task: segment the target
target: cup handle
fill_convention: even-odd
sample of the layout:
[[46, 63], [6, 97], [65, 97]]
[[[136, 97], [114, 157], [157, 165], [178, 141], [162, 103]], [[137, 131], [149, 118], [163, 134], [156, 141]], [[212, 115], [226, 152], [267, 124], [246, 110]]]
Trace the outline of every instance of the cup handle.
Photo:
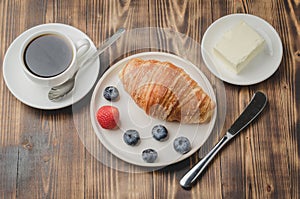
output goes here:
[[77, 59], [77, 63], [81, 63], [80, 62], [87, 53], [91, 47], [91, 42], [90, 44], [89, 40], [85, 39], [80, 39], [82, 40], [77, 41], [75, 44], [77, 52], [76, 59]]

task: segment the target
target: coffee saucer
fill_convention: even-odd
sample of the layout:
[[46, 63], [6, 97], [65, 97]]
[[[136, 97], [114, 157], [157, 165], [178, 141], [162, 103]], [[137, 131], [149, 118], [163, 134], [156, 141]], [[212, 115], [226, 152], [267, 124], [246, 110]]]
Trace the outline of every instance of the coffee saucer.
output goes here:
[[53, 102], [48, 99], [49, 86], [45, 86], [39, 85], [28, 79], [22, 69], [19, 61], [17, 58], [20, 54], [20, 47], [22, 42], [30, 35], [37, 31], [46, 30], [55, 30], [67, 34], [74, 42], [86, 38], [91, 42], [91, 48], [89, 53], [93, 53], [97, 50], [91, 39], [86, 34], [74, 27], [68, 25], [56, 23], [50, 23], [36, 26], [24, 32], [14, 40], [8, 49], [5, 55], [3, 65], [3, 75], [5, 83], [12, 94], [23, 103], [31, 107], [46, 110], [52, 110], [66, 107], [75, 103], [82, 99], [91, 89], [96, 81], [99, 73], [100, 62], [99, 58], [87, 67], [80, 69], [78, 72], [74, 90], [63, 99], [57, 102]]

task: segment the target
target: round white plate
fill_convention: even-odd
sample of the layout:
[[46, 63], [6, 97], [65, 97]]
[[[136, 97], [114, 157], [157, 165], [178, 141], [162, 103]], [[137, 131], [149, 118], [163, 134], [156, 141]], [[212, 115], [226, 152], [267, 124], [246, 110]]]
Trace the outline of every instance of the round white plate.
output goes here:
[[[206, 65], [211, 72], [216, 76], [222, 80], [229, 83], [237, 85], [250, 85], [258, 83], [268, 78], [276, 71], [279, 66], [281, 62], [283, 52], [281, 39], [275, 29], [267, 22], [259, 17], [247, 14], [232, 14], [223, 17], [217, 20], [208, 28], [204, 34], [201, 45], [201, 51], [203, 59]], [[213, 49], [216, 44], [221, 38], [223, 34], [237, 24], [242, 20], [244, 21], [260, 34], [265, 40], [266, 44], [263, 51], [250, 62], [239, 74], [235, 74], [224, 66], [224, 63], [220, 60], [214, 55]]]
[[15, 39], [9, 47], [6, 53], [3, 64], [3, 72], [4, 80], [8, 88], [15, 97], [22, 102], [27, 105], [35, 108], [49, 110], [62, 108], [71, 105], [75, 103], [84, 97], [90, 90], [93, 86], [97, 79], [99, 71], [100, 63], [98, 58], [91, 66], [79, 70], [76, 81], [74, 90], [62, 100], [58, 102], [53, 102], [48, 99], [48, 92], [51, 88], [47, 86], [43, 86], [36, 84], [27, 78], [24, 73], [17, 58], [20, 52], [20, 46], [24, 39], [25, 39], [34, 32], [42, 30], [54, 30], [62, 32], [68, 35], [74, 42], [80, 39], [86, 38], [91, 42], [92, 46], [90, 53], [96, 52], [96, 48], [93, 43], [87, 35], [81, 31], [71, 26], [63, 24], [55, 23], [50, 24], [45, 24], [36, 26], [24, 32], [19, 36]]
[[[148, 52], [144, 53], [141, 53], [130, 56], [118, 62], [110, 68], [102, 77], [97, 84], [93, 93], [90, 106], [90, 115], [93, 128], [97, 136], [103, 145], [113, 154], [119, 158], [129, 163], [140, 166], [149, 167], [159, 167], [172, 164], [182, 160], [188, 157], [198, 150], [204, 143], [210, 134], [215, 124], [217, 110], [215, 110], [210, 122], [203, 124], [194, 124], [190, 125], [186, 124], [181, 124], [177, 122], [167, 122], [155, 119], [145, 114], [143, 110], [137, 106], [128, 93], [123, 88], [121, 81], [119, 80], [118, 73], [129, 60], [133, 58], [150, 59], [154, 59], [162, 61], [168, 61], [179, 67], [182, 67], [204, 90], [212, 99], [212, 100], [216, 102], [216, 98], [212, 86], [203, 73], [195, 66], [192, 63], [172, 54], [157, 52]], [[120, 124], [118, 129], [110, 130], [103, 129], [98, 123], [96, 117], [97, 110], [104, 105], [111, 105], [117, 107], [120, 113]], [[176, 152], [173, 147], [173, 140], [180, 136], [185, 136], [190, 140], [192, 147], [191, 151], [186, 154], [182, 155]], [[169, 132], [169, 136], [167, 140], [163, 142], [156, 141], [151, 134], [151, 128], [157, 124], [161, 124], [165, 125]], [[140, 133], [141, 141], [137, 146], [128, 146], [123, 140], [123, 133], [129, 129], [135, 129]], [[103, 90], [110, 85], [116, 86], [118, 88], [120, 95], [120, 99], [115, 102], [110, 102], [104, 99], [103, 94]], [[141, 154], [143, 150], [149, 148], [154, 148], [158, 153], [158, 157], [154, 163], [147, 163], [143, 161]]]

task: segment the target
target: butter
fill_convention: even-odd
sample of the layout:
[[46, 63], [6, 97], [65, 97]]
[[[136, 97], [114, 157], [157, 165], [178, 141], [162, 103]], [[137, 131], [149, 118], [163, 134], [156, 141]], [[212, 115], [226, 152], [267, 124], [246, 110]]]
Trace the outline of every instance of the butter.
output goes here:
[[226, 66], [237, 74], [263, 49], [265, 41], [260, 35], [247, 24], [242, 20], [241, 22], [228, 31], [224, 33], [222, 37], [219, 42], [215, 45], [214, 50], [215, 54]]

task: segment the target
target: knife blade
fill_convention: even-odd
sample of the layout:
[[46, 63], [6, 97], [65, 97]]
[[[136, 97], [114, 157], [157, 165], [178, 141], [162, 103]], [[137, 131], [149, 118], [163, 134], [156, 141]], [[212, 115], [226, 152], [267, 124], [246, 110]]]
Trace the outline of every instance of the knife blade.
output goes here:
[[204, 170], [210, 162], [215, 156], [223, 147], [228, 142], [246, 127], [259, 115], [266, 105], [268, 100], [265, 94], [259, 91], [255, 93], [250, 102], [241, 114], [235, 121], [231, 126], [226, 133], [220, 140], [203, 159], [202, 159], [191, 169], [184, 175], [180, 181], [180, 185], [184, 188], [189, 188], [195, 181], [198, 177]]

